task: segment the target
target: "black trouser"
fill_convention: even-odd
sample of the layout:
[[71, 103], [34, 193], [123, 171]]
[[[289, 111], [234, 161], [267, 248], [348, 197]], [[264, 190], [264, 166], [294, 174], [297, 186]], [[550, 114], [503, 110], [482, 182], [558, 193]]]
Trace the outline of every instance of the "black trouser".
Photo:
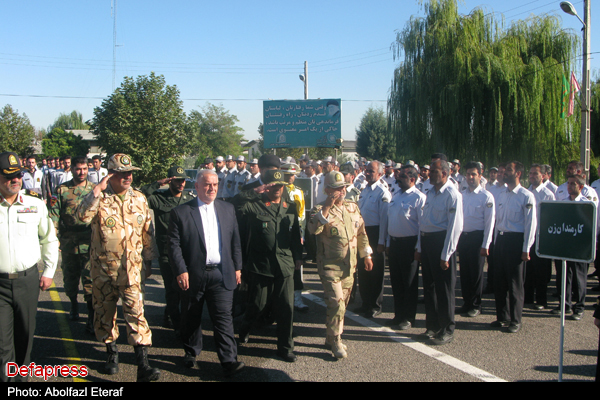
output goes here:
[[488, 266], [487, 271], [487, 281], [486, 290], [493, 292], [494, 288], [494, 259], [495, 239], [495, 232], [489, 247], [489, 254], [487, 258], [487, 262]]
[[498, 232], [495, 245], [494, 254], [495, 269], [494, 286], [496, 308], [496, 312], [498, 321], [505, 321], [520, 324], [522, 319], [522, 313], [524, 301], [524, 291], [525, 263], [522, 259], [524, 234], [517, 232]]
[[294, 347], [292, 333], [293, 335], [293, 325], [294, 283], [293, 276], [286, 276], [271, 277], [249, 272], [245, 272], [248, 277], [248, 301], [240, 331], [250, 331], [252, 327], [261, 313], [269, 303], [277, 325], [277, 346], [279, 351], [292, 351]]
[[[571, 310], [576, 313], [583, 313], [584, 309], [587, 290], [587, 274], [588, 264], [586, 263], [567, 261], [566, 283], [565, 294], [565, 310]], [[557, 263], [557, 282], [559, 293], [561, 293], [562, 271], [561, 263]]]
[[453, 334], [455, 326], [455, 295], [456, 273], [456, 255], [454, 252], [449, 260], [449, 268], [444, 271], [441, 267], [441, 253], [443, 249], [446, 235], [446, 231], [431, 233], [421, 233], [421, 257], [425, 303], [426, 317], [426, 329], [435, 331], [441, 334]]
[[418, 296], [418, 263], [414, 258], [415, 249], [418, 236], [411, 236], [409, 237], [390, 237], [389, 256], [389, 270], [393, 296], [395, 318], [401, 321], [409, 321], [414, 324], [417, 310]]
[[483, 289], [483, 272], [485, 261], [485, 257], [481, 255], [481, 251], [484, 235], [484, 231], [474, 231], [470, 232], [463, 232], [460, 237], [457, 248], [459, 256], [461, 290], [464, 303], [463, 306], [466, 311], [474, 309], [481, 310], [481, 300]]
[[217, 354], [221, 363], [228, 363], [237, 361], [237, 344], [234, 337], [233, 316], [232, 312], [233, 300], [233, 290], [229, 290], [224, 287], [222, 273], [218, 267], [208, 271], [202, 271], [202, 286], [199, 290], [198, 296], [184, 292], [181, 298], [182, 302], [182, 337], [184, 350], [188, 353], [194, 355], [199, 355], [202, 349], [202, 335], [201, 323], [203, 307], [206, 302], [210, 318], [213, 324], [215, 341]]
[[360, 258], [357, 263], [359, 292], [362, 300], [362, 308], [367, 312], [377, 310], [382, 310], [384, 282], [384, 253], [379, 253], [377, 250], [379, 238], [379, 226], [369, 226], [365, 227], [369, 243], [374, 252], [372, 255], [373, 269], [370, 271], [365, 271], [364, 266], [364, 259]]
[[181, 313], [180, 309], [181, 301], [181, 296], [180, 292], [176, 287], [175, 280], [168, 255], [162, 255], [159, 259], [159, 264], [160, 270], [163, 280], [165, 292], [166, 314], [170, 317], [174, 330], [180, 330], [181, 321]]
[[[27, 377], [23, 377], [18, 374], [10, 379], [6, 374], [6, 363], [16, 363], [18, 367], [30, 364], [30, 358], [36, 324], [36, 318], [39, 290], [39, 273], [36, 265], [24, 272], [18, 278], [12, 279], [5, 277], [0, 277], [0, 382], [12, 382], [27, 381]], [[9, 372], [14, 373], [14, 368]]]
[[547, 307], [547, 291], [548, 285], [551, 279], [552, 271], [552, 259], [541, 258], [536, 254], [535, 249], [536, 244], [534, 242], [530, 252], [530, 260], [526, 263], [525, 282], [524, 304], [536, 304]]

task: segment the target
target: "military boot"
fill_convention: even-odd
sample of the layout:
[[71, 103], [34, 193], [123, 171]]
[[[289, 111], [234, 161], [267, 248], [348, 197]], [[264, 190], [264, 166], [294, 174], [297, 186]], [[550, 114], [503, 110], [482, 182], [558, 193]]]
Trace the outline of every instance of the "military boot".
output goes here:
[[110, 343], [106, 343], [106, 347], [108, 356], [107, 361], [104, 367], [104, 373], [108, 375], [114, 375], [119, 372], [118, 363], [118, 350], [116, 342], [112, 342]]
[[335, 357], [339, 359], [346, 358], [347, 356], [346, 346], [342, 343], [341, 338], [341, 336], [337, 335], [333, 340], [333, 344], [332, 342], [331, 349], [334, 357]]
[[94, 322], [94, 310], [93, 305], [91, 300], [90, 299], [87, 303], [88, 316], [85, 327], [85, 331], [91, 335], [95, 335], [94, 325], [93, 320]]
[[142, 345], [134, 346], [136, 362], [138, 366], [137, 375], [137, 382], [146, 382], [155, 381], [159, 379], [160, 375], [159, 369], [150, 367], [148, 361], [148, 356], [147, 347]]
[[[329, 349], [333, 350], [333, 346], [335, 342], [335, 337], [331, 336], [327, 336], [326, 338], [325, 345], [327, 349]], [[344, 351], [347, 351], [347, 346], [343, 343], [341, 341], [341, 336], [337, 336], [340, 338], [340, 342], [342, 347]]]
[[70, 299], [71, 307], [69, 315], [71, 320], [76, 322], [79, 318], [79, 305], [77, 300], [77, 296], [70, 297]]

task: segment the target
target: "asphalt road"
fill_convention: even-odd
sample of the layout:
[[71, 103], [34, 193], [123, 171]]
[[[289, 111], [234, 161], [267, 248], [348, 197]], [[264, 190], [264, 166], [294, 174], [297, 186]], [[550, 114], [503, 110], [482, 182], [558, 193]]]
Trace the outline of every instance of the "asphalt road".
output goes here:
[[[322, 299], [322, 290], [314, 264], [308, 264], [304, 271], [305, 289], [304, 294], [305, 302], [310, 308], [307, 313], [296, 312], [294, 318], [295, 350], [299, 360], [294, 363], [283, 362], [276, 355], [275, 324], [252, 331], [249, 344], [239, 347], [239, 360], [246, 364], [246, 369], [231, 378], [224, 378], [216, 355], [208, 312], [204, 313], [205, 350], [198, 358], [199, 369], [190, 370], [181, 365], [183, 351], [171, 329], [162, 327], [164, 304], [162, 277], [155, 262], [153, 273], [146, 283], [146, 315], [153, 333], [153, 347], [149, 350], [151, 366], [161, 369], [161, 382], [197, 382], [201, 381], [250, 382], [478, 382], [487, 381], [530, 382], [557, 381], [559, 377], [560, 316], [551, 315], [549, 310], [537, 311], [527, 307], [523, 312], [523, 329], [515, 335], [494, 329], [488, 325], [495, 320], [493, 296], [484, 296], [482, 316], [468, 318], [457, 315], [455, 341], [442, 347], [430, 346], [418, 337], [424, 330], [424, 305], [420, 302], [416, 325], [407, 331], [396, 331], [384, 326], [385, 320], [392, 317], [392, 302], [389, 278], [386, 273], [384, 313], [373, 319], [366, 319], [348, 310], [343, 338], [348, 347], [349, 358], [337, 361], [324, 347], [325, 327], [325, 309]], [[118, 319], [121, 335], [118, 340], [120, 356], [120, 373], [111, 377], [100, 373], [106, 358], [105, 347], [85, 332], [86, 307], [80, 294], [81, 320], [74, 323], [68, 319], [69, 303], [62, 288], [62, 271], [58, 268], [53, 287], [40, 295], [32, 361], [39, 365], [86, 365], [90, 374], [84, 378], [50, 378], [47, 382], [136, 382], [136, 369], [132, 346], [128, 346], [120, 306]], [[598, 330], [593, 323], [593, 304], [600, 293], [590, 291], [599, 281], [589, 280], [585, 315], [581, 321], [565, 320], [563, 381], [594, 381], [598, 352]], [[457, 306], [461, 306], [460, 285], [457, 281]], [[558, 306], [557, 297], [551, 297], [551, 307]], [[32, 377], [29, 382], [44, 382], [42, 378]], [[358, 297], [356, 303], [350, 305], [350, 310], [361, 304]]]

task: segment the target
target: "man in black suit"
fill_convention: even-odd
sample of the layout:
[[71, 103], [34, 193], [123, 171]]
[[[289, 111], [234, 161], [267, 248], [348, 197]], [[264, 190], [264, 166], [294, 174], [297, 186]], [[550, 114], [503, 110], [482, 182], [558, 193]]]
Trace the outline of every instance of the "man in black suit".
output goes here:
[[184, 362], [186, 366], [192, 368], [196, 366], [195, 358], [202, 351], [202, 340], [201, 321], [203, 305], [206, 300], [210, 317], [214, 327], [214, 334], [218, 356], [226, 376], [230, 376], [243, 368], [245, 364], [237, 361], [237, 346], [234, 335], [232, 307], [233, 303], [233, 291], [241, 281], [242, 258], [238, 226], [233, 205], [216, 199], [218, 188], [218, 176], [213, 170], [201, 170], [197, 176], [196, 187], [198, 198], [177, 207], [171, 211], [169, 230], [169, 253], [174, 274], [178, 286], [182, 293], [182, 337], [185, 353]]

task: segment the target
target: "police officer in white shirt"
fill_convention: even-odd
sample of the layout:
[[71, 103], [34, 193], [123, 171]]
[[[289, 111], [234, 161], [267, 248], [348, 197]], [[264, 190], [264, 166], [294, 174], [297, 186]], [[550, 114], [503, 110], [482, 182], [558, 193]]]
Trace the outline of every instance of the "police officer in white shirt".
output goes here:
[[365, 224], [366, 231], [370, 247], [378, 249], [373, 255], [373, 268], [370, 272], [364, 269], [364, 261], [359, 260], [357, 265], [360, 296], [363, 302], [357, 311], [367, 317], [375, 317], [382, 312], [384, 275], [384, 257], [386, 233], [383, 225], [387, 215], [388, 205], [391, 199], [391, 194], [380, 181], [383, 171], [383, 164], [378, 161], [371, 161], [365, 169], [365, 174], [367, 185], [362, 191], [358, 201], [358, 205]]
[[98, 184], [104, 177], [108, 175], [108, 169], [101, 167], [102, 159], [100, 155], [94, 155], [92, 158], [92, 164], [94, 168], [88, 171], [88, 180], [94, 184]]
[[35, 156], [31, 155], [26, 158], [26, 165], [27, 169], [23, 171], [22, 180], [24, 189], [28, 189], [34, 191], [39, 194], [41, 194], [41, 187], [43, 175], [43, 171], [37, 168], [37, 162]]
[[546, 167], [546, 172], [543, 180], [543, 184], [548, 187], [556, 197], [558, 186], [551, 181], [552, 175], [552, 167], [548, 164], [544, 164], [545, 169]]
[[320, 204], [327, 199], [327, 195], [325, 192], [325, 175], [334, 170], [333, 158], [330, 155], [321, 161], [322, 174], [319, 176], [319, 180], [317, 189], [316, 200], [316, 204]]
[[237, 195], [241, 190], [243, 186], [247, 184], [251, 176], [251, 172], [246, 169], [246, 160], [244, 156], [240, 155], [236, 160], [237, 168], [234, 175], [234, 179], [235, 185], [233, 195]]
[[490, 193], [481, 187], [482, 166], [480, 162], [471, 161], [465, 166], [466, 174], [464, 182], [468, 185], [467, 189], [461, 192], [462, 197], [464, 218], [463, 229], [458, 245], [458, 251], [460, 255], [460, 272], [461, 290], [464, 302], [460, 312], [469, 317], [477, 317], [481, 312], [481, 300], [483, 292], [483, 276], [485, 260], [489, 253], [489, 248], [493, 234], [495, 214], [494, 198]]
[[497, 320], [492, 323], [493, 327], [503, 328], [508, 326], [508, 332], [515, 333], [521, 329], [522, 323], [522, 313], [524, 302], [524, 287], [525, 263], [530, 260], [529, 252], [534, 242], [537, 221], [535, 197], [531, 192], [520, 185], [520, 180], [524, 171], [523, 164], [517, 161], [506, 163], [504, 174], [504, 181], [507, 187], [499, 193], [497, 202], [496, 231], [494, 254], [495, 271], [494, 284]]
[[425, 295], [426, 329], [424, 336], [432, 340], [433, 345], [443, 345], [451, 342], [454, 338], [455, 316], [456, 250], [463, 226], [463, 212], [462, 197], [454, 183], [450, 181], [450, 164], [441, 158], [430, 165], [430, 181], [432, 188], [428, 191], [419, 228], [419, 235], [415, 258], [421, 261], [422, 265], [423, 286]]
[[249, 165], [250, 177], [247, 183], [251, 183], [255, 181], [258, 181], [260, 177], [260, 170], [258, 166], [258, 159], [254, 158], [247, 164]]
[[388, 160], [385, 165], [385, 173], [382, 177], [382, 178], [386, 183], [388, 185], [388, 189], [391, 189], [392, 185], [395, 184], [396, 180], [394, 173], [394, 167], [395, 165], [393, 161], [389, 160]]
[[[547, 288], [551, 279], [552, 271], [552, 260], [538, 257], [535, 251], [530, 251], [530, 259], [527, 263], [526, 268], [524, 304], [533, 304], [535, 309], [539, 310], [547, 308]], [[530, 185], [528, 190], [532, 192], [535, 198], [536, 204], [536, 215], [539, 223], [540, 207], [542, 201], [555, 201], [555, 196], [548, 186], [544, 184], [543, 180], [546, 175], [546, 166], [542, 164], [534, 164], [530, 167], [529, 174], [529, 179]], [[535, 240], [532, 247], [532, 249], [536, 249]]]
[[403, 165], [396, 172], [398, 189], [393, 195], [388, 207], [387, 216], [383, 222], [383, 228], [387, 235], [386, 253], [388, 254], [390, 278], [394, 302], [394, 318], [387, 322], [387, 326], [397, 326], [401, 330], [409, 329], [414, 324], [416, 316], [418, 299], [418, 262], [414, 257], [419, 231], [419, 223], [426, 197], [415, 187], [415, 183], [419, 176], [415, 167], [411, 165]]
[[[582, 162], [576, 160], [569, 162], [566, 172], [567, 179], [573, 175], [582, 175], [584, 168], [584, 166]], [[590, 185], [585, 184], [581, 191], [581, 195], [587, 198], [592, 201], [598, 206], [599, 202], [598, 199], [598, 195], [594, 189]], [[556, 191], [555, 196], [557, 201], [565, 201], [569, 199], [568, 187], [568, 181], [559, 186]]]
[[72, 179], [71, 164], [71, 156], [67, 156], [60, 157], [60, 161], [63, 163], [64, 167], [56, 170], [52, 173], [51, 178], [51, 186], [52, 194], [55, 194], [58, 187], [64, 183]]
[[[0, 351], [0, 382], [27, 381], [27, 376], [7, 377], [6, 363], [14, 363], [20, 366], [30, 365], [30, 357], [34, 336], [39, 290], [48, 290], [52, 284], [59, 256], [59, 245], [54, 226], [48, 215], [48, 210], [45, 204], [36, 194], [26, 190], [20, 190], [22, 185], [22, 170], [20, 161], [16, 153], [6, 152], [0, 154], [0, 260]], [[37, 264], [40, 259], [44, 262], [44, 270], [40, 278]]]
[[[578, 321], [582, 319], [585, 307], [585, 300], [587, 292], [587, 277], [588, 263], [568, 261], [566, 263], [567, 268], [565, 290], [565, 315], [572, 312], [571, 319]], [[585, 184], [585, 179], [581, 174], [570, 175], [567, 181], [567, 188], [569, 195], [566, 201], [580, 201], [587, 202], [592, 201], [582, 194]], [[562, 288], [562, 268], [557, 268], [557, 286]], [[551, 311], [552, 314], [561, 314], [561, 309], [559, 307]]]

